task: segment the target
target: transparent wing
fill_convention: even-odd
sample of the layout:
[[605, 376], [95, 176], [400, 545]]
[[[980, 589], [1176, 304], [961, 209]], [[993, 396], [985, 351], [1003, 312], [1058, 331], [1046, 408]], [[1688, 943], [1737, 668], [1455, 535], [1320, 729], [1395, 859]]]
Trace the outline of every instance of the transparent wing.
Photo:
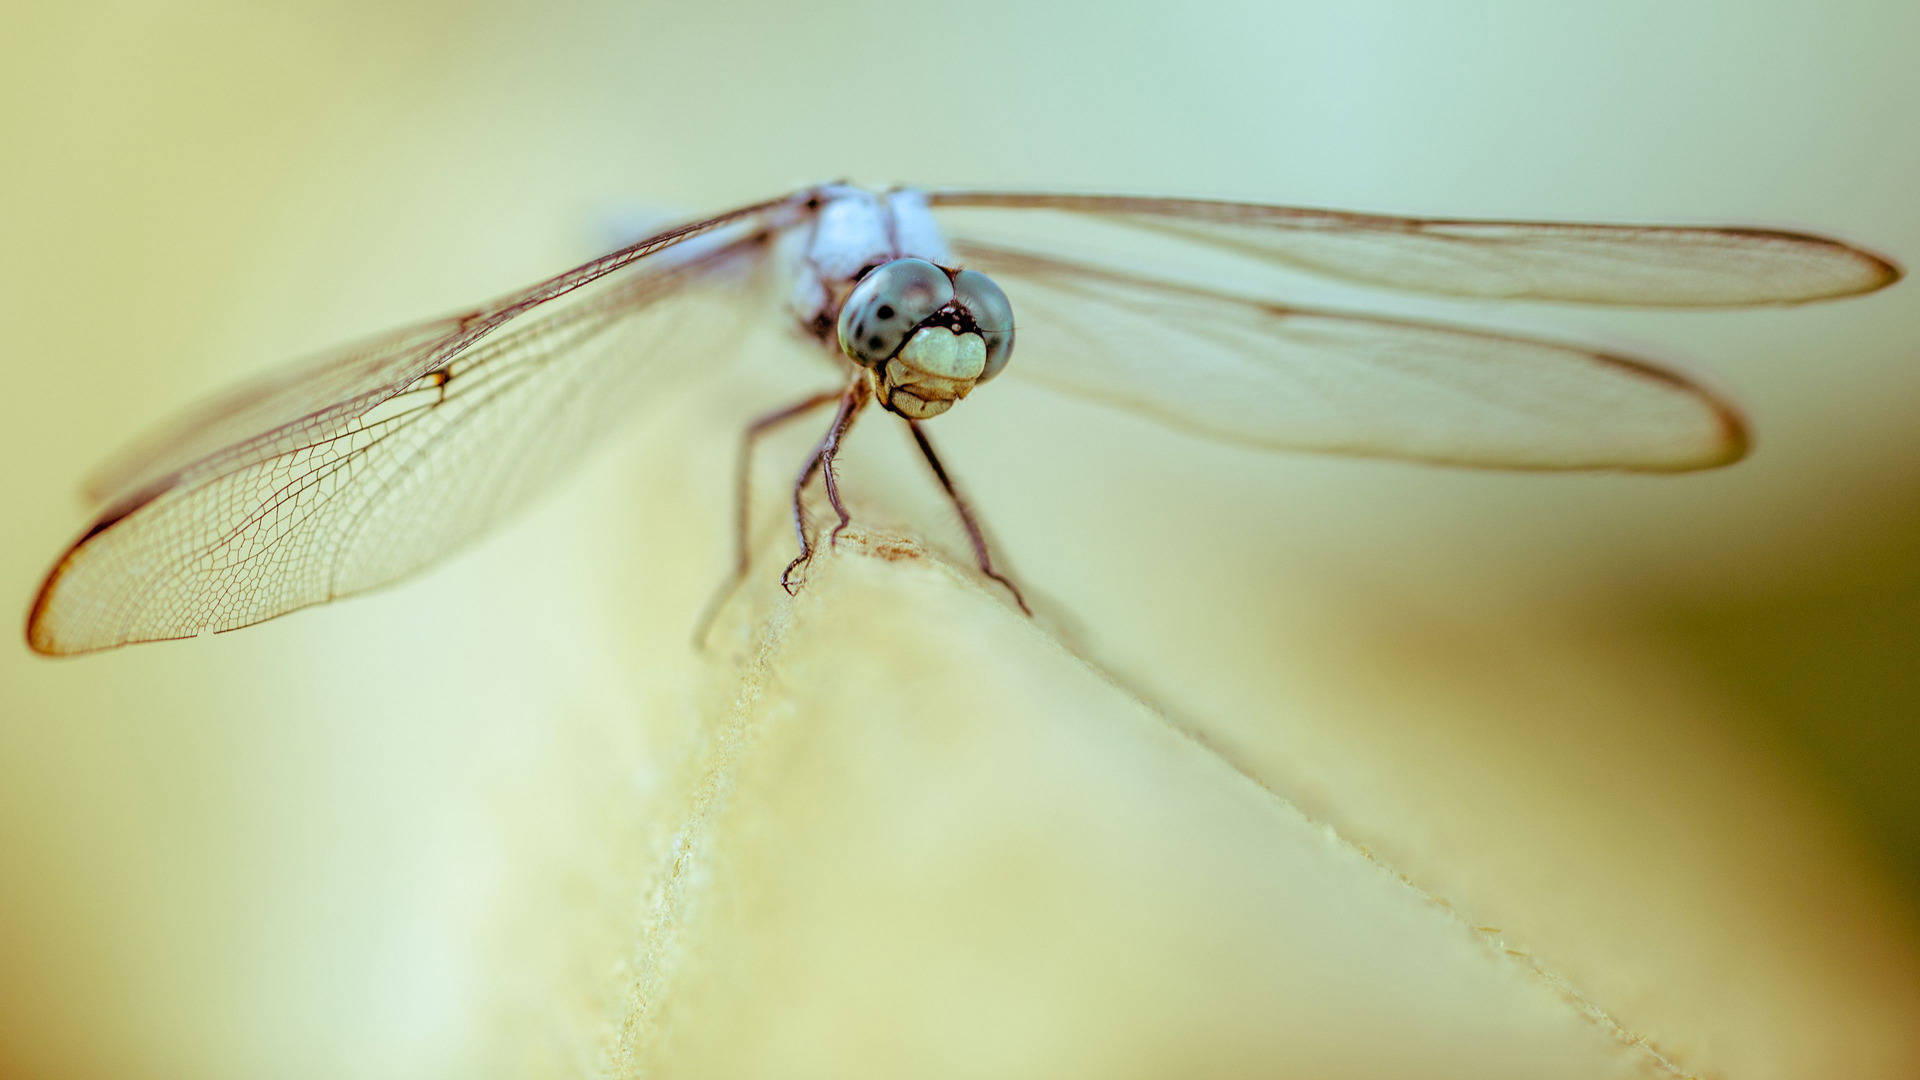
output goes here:
[[753, 301], [775, 201], [661, 234], [467, 314], [422, 324], [324, 357], [218, 400], [150, 442], [103, 483], [115, 501], [51, 571], [29, 616], [28, 641], [40, 653], [67, 654], [235, 628], [393, 581], [449, 552], [543, 491], [640, 401], [662, 373], [658, 363], [709, 353], [743, 325], [739, 307]]
[[1361, 314], [1296, 308], [1166, 283], [1000, 247], [955, 242], [963, 261], [997, 280], [1013, 302], [1018, 337], [1010, 372], [1219, 439], [1265, 448], [1316, 451], [1482, 467], [1537, 470], [1606, 469], [1674, 471], [1711, 467], [1739, 459], [1747, 443], [1738, 411], [1683, 375], [1647, 362], [1545, 341]]
[[[793, 205], [795, 196], [786, 196], [666, 230], [462, 314], [425, 322], [304, 359], [213, 398], [130, 446], [87, 480], [84, 493], [101, 503], [137, 502], [155, 488], [177, 485], [197, 476], [228, 470], [306, 441], [347, 416], [356, 415], [410, 385], [474, 343], [528, 311], [651, 256], [697, 258], [693, 247], [712, 247], [765, 226]], [[680, 246], [701, 234], [710, 234], [698, 245]]]
[[1015, 226], [1004, 210], [1051, 210], [1157, 231], [1209, 246], [1235, 250], [1308, 271], [1368, 284], [1447, 296], [1669, 307], [1715, 307], [1794, 303], [1867, 293], [1899, 280], [1901, 269], [1878, 255], [1818, 235], [1751, 228], [1589, 224], [1413, 218], [1249, 203], [1146, 197], [935, 191], [928, 198], [957, 231], [980, 226], [989, 212]]

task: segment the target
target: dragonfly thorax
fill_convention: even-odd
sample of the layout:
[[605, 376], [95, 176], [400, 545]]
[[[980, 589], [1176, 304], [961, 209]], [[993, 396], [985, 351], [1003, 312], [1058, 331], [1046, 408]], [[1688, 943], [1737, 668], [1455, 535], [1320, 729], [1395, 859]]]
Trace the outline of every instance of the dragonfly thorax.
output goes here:
[[884, 408], [913, 420], [939, 415], [1006, 366], [1013, 346], [1012, 313], [1005, 294], [986, 276], [975, 271], [947, 269], [919, 258], [901, 258], [879, 265], [860, 279], [842, 306], [837, 323], [840, 348], [850, 360], [871, 373], [876, 398]]

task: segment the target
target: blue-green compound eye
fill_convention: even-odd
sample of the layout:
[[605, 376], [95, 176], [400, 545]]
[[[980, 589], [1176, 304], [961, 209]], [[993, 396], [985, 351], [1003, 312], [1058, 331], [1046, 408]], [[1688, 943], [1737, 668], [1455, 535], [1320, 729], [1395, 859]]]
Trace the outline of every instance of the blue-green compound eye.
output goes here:
[[985, 369], [977, 381], [985, 382], [999, 373], [1009, 361], [1014, 341], [1014, 321], [1010, 303], [1004, 292], [986, 275], [976, 271], [962, 270], [953, 276], [953, 285], [958, 303], [970, 312], [979, 328], [986, 345]]
[[945, 272], [928, 261], [905, 257], [874, 268], [856, 285], [842, 309], [838, 323], [839, 344], [847, 356], [864, 367], [877, 368], [898, 352], [921, 322], [953, 301], [956, 290]]

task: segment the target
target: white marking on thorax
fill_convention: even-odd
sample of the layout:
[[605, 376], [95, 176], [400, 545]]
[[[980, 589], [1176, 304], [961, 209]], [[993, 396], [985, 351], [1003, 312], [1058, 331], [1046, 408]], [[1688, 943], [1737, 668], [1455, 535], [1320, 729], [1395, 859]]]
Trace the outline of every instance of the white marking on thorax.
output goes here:
[[816, 328], [831, 325], [848, 293], [863, 271], [897, 258], [918, 257], [946, 267], [952, 264], [951, 254], [922, 192], [906, 188], [880, 194], [849, 185], [826, 185], [816, 190], [823, 202], [810, 227], [789, 230], [781, 239], [779, 259], [790, 279], [789, 306], [803, 325]]

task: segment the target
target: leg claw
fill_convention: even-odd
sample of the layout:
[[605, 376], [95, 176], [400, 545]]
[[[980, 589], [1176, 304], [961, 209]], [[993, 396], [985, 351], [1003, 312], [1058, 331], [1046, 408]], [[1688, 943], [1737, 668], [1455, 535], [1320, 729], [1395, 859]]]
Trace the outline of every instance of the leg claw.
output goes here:
[[1031, 618], [1033, 613], [1017, 586], [1008, 578], [990, 569], [983, 568], [985, 575], [1005, 587], [1012, 596], [1022, 613]]

